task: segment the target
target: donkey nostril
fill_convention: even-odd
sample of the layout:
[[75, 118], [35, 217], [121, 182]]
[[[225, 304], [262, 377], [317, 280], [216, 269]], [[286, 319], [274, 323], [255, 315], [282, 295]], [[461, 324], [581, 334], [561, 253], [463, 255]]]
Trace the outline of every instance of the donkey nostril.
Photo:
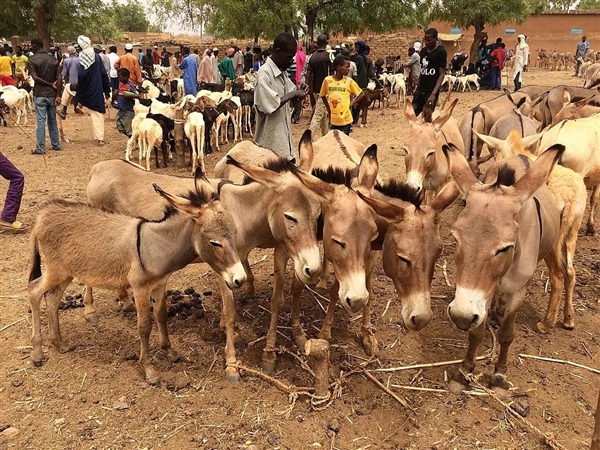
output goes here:
[[416, 315], [415, 317], [414, 315], [410, 317], [410, 320], [412, 324], [416, 326], [417, 324]]
[[473, 317], [471, 324], [472, 325], [478, 322], [479, 318], [479, 315], [475, 314]]
[[239, 280], [239, 279], [236, 278], [232, 281], [234, 281], [234, 283], [237, 287], [241, 286], [241, 284]]
[[309, 267], [305, 267], [304, 271], [306, 275], [310, 277], [311, 273], [311, 271]]

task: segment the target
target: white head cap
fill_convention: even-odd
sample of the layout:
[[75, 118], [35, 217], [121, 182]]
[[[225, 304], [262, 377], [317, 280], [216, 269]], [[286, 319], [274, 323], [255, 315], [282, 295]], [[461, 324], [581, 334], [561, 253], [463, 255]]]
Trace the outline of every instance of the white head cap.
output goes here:
[[126, 51], [127, 50], [133, 50], [133, 45], [130, 43], [126, 43], [124, 47]]
[[418, 41], [416, 41], [413, 45], [413, 47], [417, 52], [421, 50], [421, 43]]

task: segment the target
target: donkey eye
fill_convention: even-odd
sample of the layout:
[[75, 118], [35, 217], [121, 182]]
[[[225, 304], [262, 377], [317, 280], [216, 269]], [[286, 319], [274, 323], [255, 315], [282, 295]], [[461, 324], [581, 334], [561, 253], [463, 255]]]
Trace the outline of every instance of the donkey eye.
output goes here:
[[411, 269], [412, 264], [410, 260], [400, 255], [398, 255], [398, 259], [405, 264], [406, 264], [407, 268]]
[[332, 238], [332, 241], [338, 245], [343, 249], [347, 248], [346, 247], [346, 244], [334, 238]]
[[401, 150], [402, 154], [406, 156], [408, 153], [408, 149], [407, 147], [403, 147], [399, 150]]
[[505, 253], [510, 250], [513, 246], [514, 245], [508, 245], [496, 251], [496, 256], [500, 255], [501, 254]]
[[297, 219], [290, 215], [291, 214], [285, 213], [283, 214], [286, 219], [294, 223], [298, 223]]
[[221, 243], [215, 240], [210, 240], [209, 242], [213, 247], [217, 247], [221, 248], [224, 246]]
[[430, 158], [431, 157], [435, 154], [435, 150], [431, 150], [427, 155], [426, 158]]

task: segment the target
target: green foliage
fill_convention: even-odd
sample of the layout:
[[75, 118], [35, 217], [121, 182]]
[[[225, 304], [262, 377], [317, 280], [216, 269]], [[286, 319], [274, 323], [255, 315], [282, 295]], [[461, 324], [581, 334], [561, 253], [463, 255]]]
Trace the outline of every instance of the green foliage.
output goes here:
[[475, 1], [469, 0], [444, 0], [443, 2], [439, 2], [434, 5], [432, 14], [433, 18], [448, 22], [458, 27], [465, 28], [472, 26], [476, 28], [486, 25], [494, 26], [506, 21], [515, 21], [520, 24], [527, 18], [531, 11], [530, 5], [526, 1], [520, 0], [479, 0]]
[[0, 36], [8, 39], [13, 35], [28, 36], [35, 28], [35, 26], [32, 15], [31, 8], [27, 8], [21, 0], [3, 0], [2, 14], [0, 14]]
[[581, 0], [578, 5], [577, 9], [580, 10], [600, 10], [600, 0]]
[[209, 7], [209, 0], [151, 0], [150, 4], [160, 23], [178, 23], [182, 28], [192, 30], [201, 30], [205, 25]]
[[114, 19], [117, 28], [124, 31], [137, 32], [146, 32], [150, 24], [146, 17], [144, 9], [141, 3], [136, 0], [131, 0], [127, 3], [121, 4], [116, 0], [112, 0], [110, 11]]

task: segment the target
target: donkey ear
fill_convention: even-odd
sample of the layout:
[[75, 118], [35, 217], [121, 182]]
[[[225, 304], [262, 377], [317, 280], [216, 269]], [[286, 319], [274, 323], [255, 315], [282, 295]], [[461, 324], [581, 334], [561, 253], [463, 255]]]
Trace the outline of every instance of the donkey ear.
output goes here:
[[450, 143], [449, 145], [443, 145], [442, 149], [446, 157], [451, 174], [463, 195], [467, 195], [470, 189], [474, 185], [479, 184], [479, 180], [475, 176], [471, 170], [465, 157], [455, 145]]
[[543, 152], [531, 166], [530, 170], [515, 183], [509, 190], [520, 198], [521, 203], [523, 203], [533, 196], [539, 187], [546, 183], [555, 165], [562, 155], [566, 146], [559, 144], [555, 144]]
[[442, 189], [436, 196], [432, 201], [430, 205], [433, 210], [438, 214], [443, 211], [452, 204], [459, 195], [460, 191], [457, 185], [454, 181], [450, 180]]
[[245, 164], [236, 160], [231, 155], [226, 155], [226, 164], [230, 164], [238, 168], [251, 178], [264, 186], [271, 188], [278, 188], [281, 184], [280, 174], [265, 168]]
[[371, 192], [376, 183], [379, 169], [379, 166], [377, 156], [377, 145], [373, 144], [366, 150], [361, 159], [358, 170], [358, 178], [357, 176], [358, 185], [366, 189]]
[[532, 135], [526, 136], [521, 139], [523, 144], [525, 148], [529, 148], [535, 144], [542, 138], [543, 134], [544, 133], [540, 133]]
[[433, 122], [436, 132], [438, 132], [451, 117], [454, 109], [458, 102], [458, 97], [452, 103], [449, 108], [443, 110], [439, 115]]
[[571, 97], [569, 92], [567, 88], [565, 87], [563, 90], [562, 97], [563, 107], [570, 103], [571, 101]]
[[196, 205], [186, 198], [170, 194], [164, 191], [155, 183], [153, 185], [154, 190], [160, 195], [172, 206], [178, 210], [195, 218], [198, 218], [205, 209], [205, 207]]
[[323, 181], [309, 173], [300, 169], [299, 169], [294, 172], [296, 176], [304, 186], [317, 195], [327, 201], [331, 200], [332, 197], [335, 191], [335, 187]]
[[411, 100], [407, 98], [405, 102], [404, 114], [409, 123], [409, 125], [411, 125], [417, 122], [417, 118], [415, 114], [413, 106]]
[[495, 156], [495, 149], [501, 149], [506, 141], [487, 135], [479, 133], [473, 129], [473, 131], [477, 136], [481, 140], [488, 145], [488, 149], [491, 154]]
[[303, 134], [299, 142], [298, 146], [299, 164], [298, 163], [299, 168], [303, 170], [308, 172], [312, 169], [313, 155], [314, 155], [312, 141], [312, 133], [310, 129], [307, 129]]
[[406, 213], [404, 208], [400, 206], [392, 204], [388, 202], [372, 198], [364, 195], [364, 194], [357, 190], [356, 192], [358, 196], [374, 210], [378, 215], [391, 222], [398, 222], [402, 220]]

